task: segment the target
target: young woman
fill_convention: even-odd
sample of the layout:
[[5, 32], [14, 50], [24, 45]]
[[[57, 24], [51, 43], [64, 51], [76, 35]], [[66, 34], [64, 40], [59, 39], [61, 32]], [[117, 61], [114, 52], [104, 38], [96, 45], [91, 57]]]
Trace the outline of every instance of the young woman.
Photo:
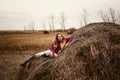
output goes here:
[[30, 58], [20, 65], [20, 66], [24, 66], [30, 61], [34, 59], [38, 58], [42, 56], [55, 57], [57, 57], [63, 48], [66, 46], [72, 41], [73, 37], [73, 36], [66, 38], [60, 33], [58, 33], [58, 35], [57, 33], [54, 41], [53, 41], [51, 46], [50, 49], [42, 52], [40, 52], [34, 55]]

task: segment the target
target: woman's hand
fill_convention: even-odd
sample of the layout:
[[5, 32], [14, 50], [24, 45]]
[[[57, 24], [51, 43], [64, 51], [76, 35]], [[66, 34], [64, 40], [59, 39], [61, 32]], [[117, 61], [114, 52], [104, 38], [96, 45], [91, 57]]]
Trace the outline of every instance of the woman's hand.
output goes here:
[[69, 45], [69, 44], [68, 42], [65, 46], [65, 47]]
[[61, 53], [61, 51], [60, 49], [58, 53]]
[[54, 57], [58, 57], [58, 54], [54, 53]]

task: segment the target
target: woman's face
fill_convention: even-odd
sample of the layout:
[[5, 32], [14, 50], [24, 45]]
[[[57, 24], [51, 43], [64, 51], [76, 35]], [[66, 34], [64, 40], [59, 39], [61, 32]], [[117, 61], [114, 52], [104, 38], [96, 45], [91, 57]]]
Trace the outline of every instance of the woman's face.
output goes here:
[[60, 34], [58, 34], [58, 40], [61, 41], [63, 40], [63, 36]]

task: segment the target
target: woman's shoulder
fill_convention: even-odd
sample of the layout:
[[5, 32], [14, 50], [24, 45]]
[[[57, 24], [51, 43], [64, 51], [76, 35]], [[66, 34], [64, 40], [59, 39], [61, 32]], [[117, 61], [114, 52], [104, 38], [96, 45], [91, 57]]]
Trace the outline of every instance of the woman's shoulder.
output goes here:
[[54, 41], [56, 40], [52, 40], [52, 43], [56, 42]]
[[53, 39], [52, 44], [56, 44], [55, 45], [59, 43], [55, 40], [54, 41]]
[[66, 39], [67, 42], [72, 41], [72, 39], [75, 37], [73, 36], [68, 36]]
[[73, 39], [74, 36], [69, 36], [67, 37], [65, 38], [67, 39]]

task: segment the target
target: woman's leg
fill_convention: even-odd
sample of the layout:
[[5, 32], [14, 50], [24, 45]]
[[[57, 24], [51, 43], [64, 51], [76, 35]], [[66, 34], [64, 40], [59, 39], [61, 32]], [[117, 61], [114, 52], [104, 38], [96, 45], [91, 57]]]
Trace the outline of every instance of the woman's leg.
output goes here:
[[23, 63], [19, 65], [25, 67], [26, 64], [32, 60], [38, 58], [42, 56], [48, 56], [53, 57], [52, 52], [49, 50], [45, 50], [47, 51], [40, 52], [34, 55], [24, 62], [25, 63]]
[[45, 50], [45, 55], [51, 57], [53, 57], [53, 53], [49, 50], [47, 50], [46, 52]]
[[46, 50], [46, 51], [35, 54], [36, 59], [37, 58], [41, 56], [44, 56], [53, 57], [53, 53], [49, 50]]
[[20, 64], [20, 66], [25, 67], [28, 62], [36, 58], [34, 54], [33, 56], [31, 56], [28, 60], [27, 59], [24, 63]]
[[27, 60], [26, 60], [24, 63], [20, 64], [20, 66], [25, 67], [26, 64], [32, 60], [33, 60], [40, 57], [41, 56], [43, 56], [45, 51], [44, 52], [40, 52], [32, 56]]
[[40, 52], [34, 55], [36, 56], [34, 57], [38, 58], [42, 56], [46, 56], [46, 51], [42, 51], [44, 52]]

